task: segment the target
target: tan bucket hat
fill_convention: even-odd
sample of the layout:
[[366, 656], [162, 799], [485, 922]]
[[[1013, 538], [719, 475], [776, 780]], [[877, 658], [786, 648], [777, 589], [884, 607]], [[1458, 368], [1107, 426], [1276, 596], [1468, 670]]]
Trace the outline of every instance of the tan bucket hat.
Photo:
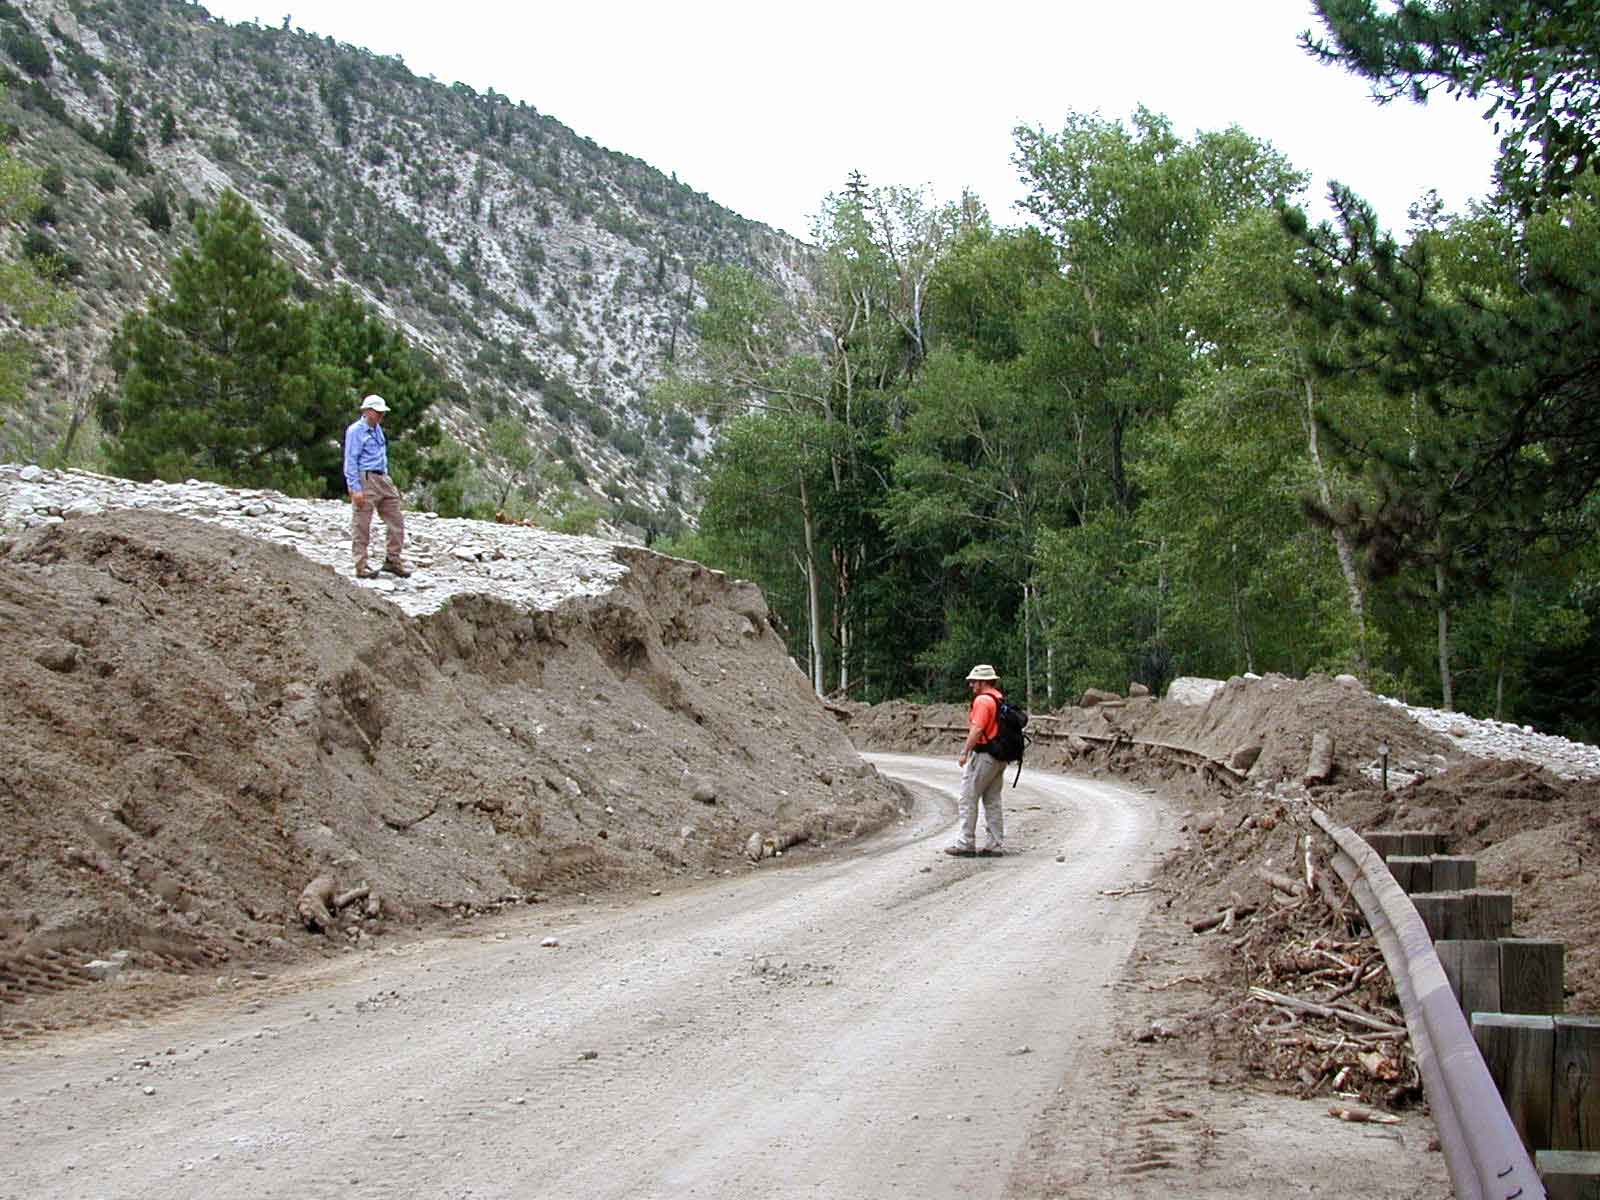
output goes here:
[[1000, 678], [991, 664], [979, 664], [974, 666], [966, 677], [967, 681], [995, 681]]
[[390, 410], [382, 396], [374, 395], [369, 395], [364, 398], [361, 407], [363, 411], [370, 409], [384, 415]]

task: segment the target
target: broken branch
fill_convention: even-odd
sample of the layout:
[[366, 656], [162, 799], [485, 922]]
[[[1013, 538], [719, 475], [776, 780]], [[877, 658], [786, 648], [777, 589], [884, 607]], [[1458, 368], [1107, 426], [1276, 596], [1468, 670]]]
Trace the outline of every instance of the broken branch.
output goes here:
[[1398, 1026], [1381, 1021], [1365, 1014], [1342, 1007], [1316, 1003], [1296, 997], [1276, 993], [1260, 987], [1252, 987], [1250, 991], [1251, 997], [1276, 1006], [1327, 1018], [1346, 1021], [1384, 1033], [1404, 1034], [1405, 1030]]
[[1195, 933], [1201, 933], [1220, 926], [1225, 930], [1231, 929], [1234, 921], [1254, 914], [1257, 910], [1257, 905], [1248, 904], [1244, 905], [1233, 905], [1211, 916], [1192, 923], [1191, 930]]

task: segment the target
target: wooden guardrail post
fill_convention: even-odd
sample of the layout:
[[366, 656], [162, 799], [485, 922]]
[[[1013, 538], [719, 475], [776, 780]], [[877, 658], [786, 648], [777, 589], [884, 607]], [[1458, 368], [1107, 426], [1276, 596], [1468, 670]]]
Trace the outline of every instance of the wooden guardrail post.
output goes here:
[[1443, 850], [1443, 836], [1435, 831], [1409, 830], [1375, 830], [1359, 834], [1382, 860], [1394, 855], [1415, 856], [1430, 856]]
[[1429, 856], [1444, 851], [1443, 834], [1430, 830], [1402, 830], [1401, 854], [1419, 856]]
[[1558, 1014], [1564, 1010], [1564, 943], [1533, 939], [1501, 938], [1499, 943], [1501, 964], [1501, 1011], [1508, 1013], [1533, 1014]]
[[1477, 884], [1476, 860], [1471, 857], [1436, 854], [1431, 856], [1432, 878], [1435, 891], [1463, 891], [1475, 888]]
[[1385, 861], [1390, 872], [1403, 891], [1410, 895], [1446, 890], [1436, 887], [1433, 868], [1433, 860], [1430, 856], [1389, 855]]
[[1535, 1153], [1536, 1168], [1546, 1189], [1547, 1200], [1600, 1200], [1600, 1153], [1556, 1150], [1541, 1150]]
[[1517, 1131], [1530, 1154], [1550, 1146], [1554, 1030], [1552, 1017], [1518, 1014], [1477, 1012], [1471, 1015], [1471, 1031]]
[[1472, 888], [1462, 894], [1467, 897], [1468, 914], [1467, 918], [1468, 936], [1479, 939], [1499, 939], [1511, 936], [1513, 915], [1513, 893]]
[[[1554, 1017], [1554, 1050], [1551, 1149], [1563, 1151], [1600, 1152], [1600, 1078], [1596, 1075], [1600, 1064], [1600, 1015], [1562, 1015]], [[1600, 1153], [1596, 1153], [1596, 1197], [1600, 1200]]]
[[1467, 900], [1462, 893], [1425, 892], [1412, 894], [1410, 898], [1424, 924], [1431, 939], [1436, 942], [1447, 939], [1468, 939], [1472, 936], [1467, 919]]
[[1446, 976], [1464, 1014], [1469, 1021], [1475, 1012], [1502, 1012], [1500, 989], [1500, 953], [1498, 941], [1477, 939], [1448, 939], [1435, 942], [1435, 948]]

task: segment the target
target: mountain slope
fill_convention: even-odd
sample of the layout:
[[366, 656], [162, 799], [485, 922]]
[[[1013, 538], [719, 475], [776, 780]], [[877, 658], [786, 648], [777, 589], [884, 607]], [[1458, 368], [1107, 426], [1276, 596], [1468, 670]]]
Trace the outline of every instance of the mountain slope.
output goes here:
[[604, 149], [526, 104], [414, 76], [401, 61], [291, 30], [227, 24], [177, 0], [26, 1], [0, 5], [0, 37], [17, 155], [46, 172], [47, 207], [32, 243], [61, 257], [80, 301], [78, 319], [50, 332], [29, 411], [0, 431], [0, 458], [42, 453], [108, 374], [104, 351], [115, 323], [165, 282], [167, 262], [191, 237], [185, 214], [231, 187], [252, 202], [282, 255], [312, 288], [348, 283], [438, 363], [450, 381], [441, 413], [447, 427], [483, 457], [482, 429], [497, 416], [514, 415], [598, 493], [653, 512], [688, 517], [702, 428], [647, 412], [646, 391], [692, 335], [685, 321], [695, 302], [692, 271], [705, 262], [737, 262], [787, 287], [801, 287], [806, 246], [729, 211], [637, 159]]

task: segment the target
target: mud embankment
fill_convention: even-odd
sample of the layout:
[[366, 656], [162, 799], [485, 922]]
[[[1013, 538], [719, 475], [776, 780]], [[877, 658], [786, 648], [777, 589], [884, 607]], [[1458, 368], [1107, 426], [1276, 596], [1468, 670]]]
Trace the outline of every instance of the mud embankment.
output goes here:
[[[615, 591], [537, 613], [470, 596], [417, 620], [291, 551], [193, 521], [149, 513], [117, 512], [32, 530], [0, 546], [0, 815], [5, 827], [0, 875], [0, 1025], [40, 988], [78, 983], [82, 961], [121, 950], [128, 968], [171, 969], [366, 941], [400, 925], [576, 889], [649, 885], [746, 867], [750, 834], [792, 843], [858, 833], [894, 816], [902, 797], [861, 762], [771, 631], [760, 592], [695, 564], [621, 547], [630, 571]], [[294, 909], [301, 888], [320, 874], [370, 891], [328, 936], [305, 931]]]

